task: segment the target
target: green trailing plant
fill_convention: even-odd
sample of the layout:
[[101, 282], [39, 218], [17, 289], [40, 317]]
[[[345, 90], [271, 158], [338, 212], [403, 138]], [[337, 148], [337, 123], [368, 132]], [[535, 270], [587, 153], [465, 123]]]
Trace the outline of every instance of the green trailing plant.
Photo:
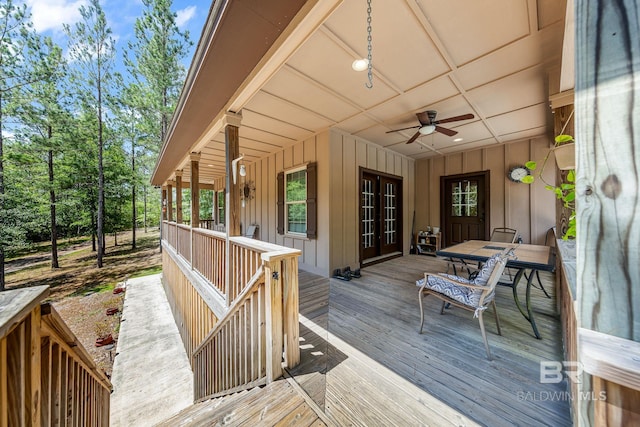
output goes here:
[[[529, 170], [534, 171], [538, 170], [537, 177], [545, 184], [545, 189], [553, 191], [558, 200], [562, 201], [564, 207], [570, 210], [570, 215], [567, 229], [563, 237], [564, 240], [575, 239], [576, 235], [575, 189], [575, 170], [569, 170], [566, 177], [566, 181], [558, 185], [553, 185], [545, 181], [543, 177], [543, 173], [552, 150], [549, 150], [545, 157], [539, 170], [537, 167], [538, 165], [536, 161], [529, 161], [524, 164]], [[574, 138], [571, 135], [561, 134], [555, 137], [555, 143], [554, 148], [569, 143], [574, 142]], [[523, 178], [522, 183], [531, 184], [535, 182], [535, 176], [532, 174]]]

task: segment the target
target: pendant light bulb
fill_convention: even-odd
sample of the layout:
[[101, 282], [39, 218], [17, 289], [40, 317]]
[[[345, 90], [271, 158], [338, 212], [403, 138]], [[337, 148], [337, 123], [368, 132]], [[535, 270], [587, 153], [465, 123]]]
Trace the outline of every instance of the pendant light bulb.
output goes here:
[[364, 58], [359, 58], [361, 59], [356, 59], [352, 64], [352, 69], [355, 71], [362, 71], [367, 70], [369, 62], [368, 59]]

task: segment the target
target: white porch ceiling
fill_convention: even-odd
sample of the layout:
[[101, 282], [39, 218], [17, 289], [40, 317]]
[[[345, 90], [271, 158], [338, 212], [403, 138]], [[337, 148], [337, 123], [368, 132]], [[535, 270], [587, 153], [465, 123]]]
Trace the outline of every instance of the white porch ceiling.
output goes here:
[[[426, 158], [479, 147], [543, 135], [551, 131], [552, 123], [548, 99], [550, 93], [558, 92], [566, 0], [387, 0], [373, 3], [372, 25], [374, 88], [366, 89], [367, 73], [351, 70], [353, 59], [366, 56], [366, 1], [344, 0], [316, 30], [311, 33], [241, 106], [240, 151], [249, 163], [330, 128], [336, 128], [415, 159]], [[421, 137], [413, 144], [405, 144], [416, 130], [410, 130], [386, 134], [390, 130], [417, 125], [416, 113], [426, 110], [437, 110], [439, 119], [469, 113], [475, 115], [474, 119], [442, 125], [459, 132], [454, 138], [437, 133]], [[205, 183], [224, 175], [224, 131], [204, 141], [194, 141], [193, 147], [201, 147], [200, 180]], [[181, 164], [188, 182], [188, 156]], [[212, 112], [211, 120], [220, 112]]]

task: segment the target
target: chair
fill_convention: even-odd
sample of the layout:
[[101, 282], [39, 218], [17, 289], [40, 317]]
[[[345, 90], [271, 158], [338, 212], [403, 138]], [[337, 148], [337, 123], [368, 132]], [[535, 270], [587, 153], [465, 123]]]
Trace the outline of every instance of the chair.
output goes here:
[[258, 228], [258, 225], [248, 225], [243, 236], [246, 237], [254, 239], [256, 237]]
[[511, 243], [515, 243], [517, 238], [517, 230], [510, 228], [494, 228], [491, 234], [490, 241], [496, 242]]
[[442, 273], [434, 274], [425, 272], [425, 278], [415, 282], [420, 288], [418, 297], [421, 314], [421, 320], [420, 333], [422, 333], [424, 321], [423, 297], [432, 294], [443, 301], [440, 314], [444, 314], [445, 305], [450, 304], [474, 312], [474, 317], [478, 318], [488, 360], [492, 360], [483, 320], [483, 312], [490, 303], [493, 308], [498, 334], [501, 335], [501, 329], [495, 299], [495, 288], [503, 272], [509, 257], [513, 256], [513, 249], [507, 249], [493, 256], [485, 262], [475, 279], [471, 280], [456, 276]]
[[[517, 239], [518, 234], [516, 229], [503, 227], [501, 228], [493, 228], [489, 241], [507, 243], [515, 243]], [[447, 273], [451, 267], [454, 275], [458, 275], [458, 269], [462, 270], [466, 269], [468, 275], [470, 276], [477, 270], [481, 268], [481, 263], [478, 263], [478, 266], [471, 266], [461, 259], [448, 258], [447, 261]], [[512, 278], [511, 270], [508, 269], [509, 277]]]
[[[556, 235], [556, 227], [554, 226], [547, 230], [545, 237], [544, 245], [551, 247], [552, 254], [554, 254], [556, 247], [555, 243]], [[539, 270], [536, 270], [535, 275], [536, 273], [536, 278], [539, 286], [531, 285], [542, 290], [547, 298], [551, 298], [551, 297], [544, 287], [539, 274]], [[525, 278], [529, 281], [529, 277], [525, 274]]]

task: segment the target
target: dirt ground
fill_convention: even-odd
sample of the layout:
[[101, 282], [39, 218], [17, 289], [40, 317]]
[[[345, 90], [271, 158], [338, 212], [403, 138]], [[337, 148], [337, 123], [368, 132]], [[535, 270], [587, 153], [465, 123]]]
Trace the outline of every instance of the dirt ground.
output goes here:
[[[118, 233], [116, 247], [113, 235], [107, 237], [106, 250], [102, 268], [97, 269], [96, 254], [92, 250], [90, 241], [71, 245], [59, 252], [60, 269], [50, 269], [50, 254], [42, 252], [21, 257], [7, 262], [6, 275], [6, 285], [8, 289], [40, 285], [50, 285], [51, 294], [48, 299], [83, 345], [93, 357], [100, 369], [111, 375], [124, 297], [125, 293], [113, 294], [114, 287], [121, 287], [128, 278], [161, 272], [161, 256], [159, 250], [159, 233], [157, 229], [144, 234], [144, 229], [136, 232], [137, 250], [131, 250], [131, 233]], [[111, 333], [115, 341], [113, 346], [95, 347], [95, 341], [98, 334]], [[108, 308], [118, 308], [116, 315], [107, 316], [106, 312]]]

